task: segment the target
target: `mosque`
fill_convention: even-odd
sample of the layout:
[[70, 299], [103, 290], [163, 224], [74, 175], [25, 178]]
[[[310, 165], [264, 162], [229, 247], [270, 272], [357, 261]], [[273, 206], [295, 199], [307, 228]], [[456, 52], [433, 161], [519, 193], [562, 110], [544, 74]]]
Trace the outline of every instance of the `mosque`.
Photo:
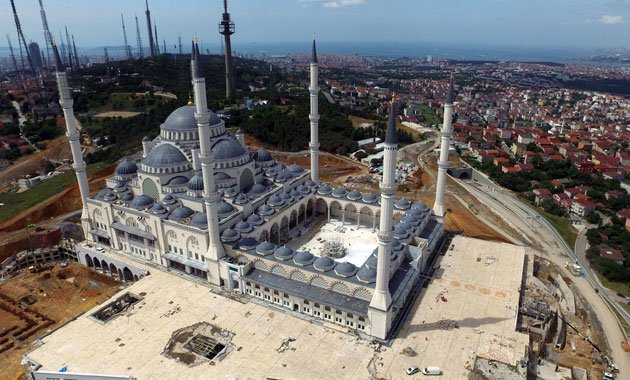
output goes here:
[[[191, 59], [194, 103], [174, 110], [161, 125], [159, 137], [142, 141], [142, 158], [138, 163], [126, 157], [118, 165], [113, 176], [106, 180], [106, 187], [94, 196], [90, 196], [65, 70], [55, 47], [58, 86], [83, 204], [81, 220], [86, 240], [76, 246], [81, 263], [126, 281], [134, 281], [149, 273], [132, 264], [139, 261], [251, 297], [257, 298], [293, 313], [300, 313], [354, 330], [358, 333], [380, 339], [389, 339], [390, 328], [407, 304], [413, 301], [414, 291], [443, 236], [443, 195], [448, 156], [440, 157], [436, 203], [433, 210], [424, 204], [394, 198], [397, 187], [396, 170], [397, 139], [394, 107], [392, 103], [386, 136], [381, 195], [362, 193], [320, 182], [318, 155], [318, 63], [314, 40], [310, 68], [310, 144], [311, 170], [280, 163], [265, 148], [252, 151], [245, 145], [243, 132], [230, 133], [221, 119], [207, 108], [205, 81], [201, 69], [198, 44], [194, 39]], [[443, 145], [449, 143], [452, 108], [452, 85], [445, 109]], [[448, 146], [440, 151], [448, 155]]]

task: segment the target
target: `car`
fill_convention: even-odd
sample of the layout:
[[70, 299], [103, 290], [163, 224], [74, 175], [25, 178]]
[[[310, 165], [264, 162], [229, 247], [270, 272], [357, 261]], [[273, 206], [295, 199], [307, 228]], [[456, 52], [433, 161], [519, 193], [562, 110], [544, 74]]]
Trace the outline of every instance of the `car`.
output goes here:
[[407, 376], [408, 375], [412, 375], [416, 373], [420, 372], [420, 370], [418, 366], [416, 365], [414, 365], [406, 369]]
[[425, 375], [438, 375], [436, 376], [442, 375], [442, 371], [439, 367], [431, 366], [430, 367], [426, 367], [422, 369], [422, 373]]

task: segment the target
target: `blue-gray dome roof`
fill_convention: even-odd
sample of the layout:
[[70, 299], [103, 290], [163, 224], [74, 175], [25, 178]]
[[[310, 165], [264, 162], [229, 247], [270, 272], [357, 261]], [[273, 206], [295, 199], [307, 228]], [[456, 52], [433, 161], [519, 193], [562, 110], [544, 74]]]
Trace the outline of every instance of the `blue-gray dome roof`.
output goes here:
[[314, 261], [313, 265], [315, 269], [323, 272], [331, 270], [335, 267], [336, 263], [332, 258], [328, 257], [319, 257]]
[[365, 265], [371, 268], [377, 268], [378, 263], [378, 259], [377, 256], [373, 255], [372, 255], [366, 260]]
[[301, 266], [305, 266], [311, 264], [314, 260], [315, 258], [313, 254], [307, 251], [303, 251], [296, 253], [294, 257], [293, 258], [294, 263]]
[[261, 254], [262, 255], [268, 255], [272, 254], [275, 250], [276, 249], [276, 245], [268, 241], [267, 241], [258, 245], [256, 248], [257, 253]]
[[162, 202], [167, 205], [171, 205], [176, 203], [176, 199], [170, 194], [168, 194], [163, 198]]
[[255, 152], [255, 161], [260, 162], [266, 162], [274, 160], [270, 152], [265, 149], [261, 148]]
[[240, 205], [245, 204], [249, 202], [249, 196], [243, 193], [241, 193], [235, 198], [234, 203]]
[[154, 199], [144, 194], [143, 194], [136, 197], [131, 201], [130, 206], [131, 207], [138, 210], [143, 210], [153, 205], [155, 201], [154, 200]]
[[129, 202], [134, 199], [134, 198], [133, 194], [129, 193], [122, 195], [121, 200], [124, 202]]
[[225, 229], [221, 235], [221, 240], [224, 241], [229, 242], [233, 242], [239, 239], [241, 234], [237, 231], [233, 229]]
[[357, 272], [357, 268], [354, 264], [347, 262], [343, 262], [338, 264], [335, 266], [335, 273], [340, 276], [343, 277], [349, 277], [353, 275]]
[[297, 187], [297, 191], [299, 192], [303, 195], [309, 194], [310, 193], [310, 189], [306, 186], [305, 185], [301, 185]]
[[229, 198], [236, 196], [238, 192], [237, 191], [235, 187], [229, 187], [223, 191], [224, 196], [228, 197]]
[[195, 174], [188, 182], [187, 186], [189, 190], [196, 191], [202, 191], [204, 188], [203, 178], [201, 174]]
[[137, 172], [138, 168], [135, 162], [128, 158], [124, 158], [118, 165], [116, 169], [115, 173], [119, 175], [129, 175], [134, 174]]
[[368, 283], [374, 283], [376, 280], [377, 275], [377, 271], [375, 268], [371, 267], [362, 267], [357, 273], [357, 277], [361, 282]]
[[173, 178], [166, 184], [171, 186], [176, 185], [183, 185], [188, 183], [189, 181], [189, 179], [187, 177], [183, 176], [177, 176]]
[[105, 188], [98, 193], [96, 197], [97, 199], [101, 199], [107, 201], [113, 201], [117, 199], [117, 197], [111, 189], [107, 188]]
[[264, 220], [260, 215], [256, 214], [252, 214], [245, 220], [252, 225], [257, 225], [255, 226], [262, 225], [264, 222]]
[[214, 160], [225, 160], [237, 158], [242, 156], [247, 153], [245, 149], [237, 142], [233, 140], [229, 139], [221, 139], [213, 145], [212, 150], [214, 154]]
[[426, 204], [422, 203], [414, 203], [411, 207], [412, 209], [416, 209], [425, 212], [429, 211], [429, 208]]
[[273, 256], [282, 261], [288, 260], [294, 257], [295, 253], [295, 251], [289, 247], [285, 246], [276, 249]]
[[253, 229], [251, 225], [246, 221], [239, 221], [234, 227], [235, 230], [239, 232], [244, 233], [251, 232]]
[[333, 197], [340, 198], [345, 197], [347, 194], [348, 193], [346, 189], [342, 188], [336, 188], [332, 193]]
[[407, 200], [404, 199], [394, 200], [394, 207], [400, 209], [408, 209], [411, 205], [411, 203]]
[[379, 197], [378, 196], [374, 194], [368, 193], [369, 194], [364, 194], [362, 198], [362, 201], [366, 203], [376, 203], [379, 199]]
[[230, 214], [234, 211], [234, 207], [226, 202], [224, 201], [219, 201], [217, 207], [217, 212], [219, 216], [225, 216]]
[[297, 174], [304, 172], [304, 170], [301, 166], [296, 164], [293, 164], [289, 166], [288, 165], [287, 169], [290, 173]]
[[362, 198], [362, 194], [358, 191], [356, 190], [352, 190], [347, 194], [347, 198], [354, 201], [360, 200]]
[[158, 166], [172, 166], [181, 164], [188, 163], [186, 156], [177, 148], [172, 145], [168, 144], [162, 144], [152, 149], [142, 161], [143, 164], [151, 167]]
[[207, 215], [204, 211], [200, 213], [195, 213], [190, 222], [190, 225], [202, 229], [206, 229], [207, 227]]
[[171, 213], [168, 218], [170, 220], [177, 221], [181, 221], [189, 217], [194, 214], [193, 210], [185, 206], [177, 206]]
[[323, 183], [325, 184], [320, 185], [317, 191], [318, 194], [326, 195], [331, 193], [333, 191], [331, 186], [327, 183]]
[[216, 172], [214, 176], [215, 180], [220, 181], [224, 181], [231, 180], [234, 178], [223, 172]]
[[150, 210], [151, 213], [157, 215], [164, 214], [167, 210], [161, 204], [157, 203], [153, 205], [153, 206]]
[[249, 194], [255, 195], [259, 195], [263, 194], [267, 191], [266, 187], [261, 184], [257, 184], [259, 183], [256, 184], [255, 183], [249, 191]]
[[279, 207], [285, 204], [285, 200], [282, 199], [278, 194], [274, 194], [268, 199], [267, 204], [268, 204], [275, 207]]
[[257, 209], [257, 213], [262, 216], [267, 216], [271, 215], [275, 213], [275, 211], [273, 208], [266, 204], [263, 204]]
[[[161, 126], [162, 129], [173, 131], [182, 131], [197, 130], [197, 122], [194, 115], [196, 107], [186, 105], [175, 110], [169, 115]], [[210, 117], [209, 124], [212, 126], [221, 122], [220, 118], [213, 112], [209, 110]]]
[[246, 250], [251, 250], [256, 248], [259, 244], [259, 242], [255, 239], [251, 237], [244, 237], [239, 241], [239, 245], [241, 249]]

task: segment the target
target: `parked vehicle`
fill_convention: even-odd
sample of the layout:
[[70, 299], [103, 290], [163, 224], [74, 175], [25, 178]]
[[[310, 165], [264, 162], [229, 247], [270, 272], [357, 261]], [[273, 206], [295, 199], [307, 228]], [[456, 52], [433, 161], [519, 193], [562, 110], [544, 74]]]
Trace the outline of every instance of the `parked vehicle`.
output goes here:
[[414, 365], [406, 369], [407, 376], [408, 375], [412, 375], [416, 373], [420, 372], [420, 370], [418, 366], [416, 365]]
[[422, 373], [425, 375], [442, 375], [442, 371], [439, 367], [433, 366], [429, 366], [431, 367], [427, 367], [423, 368]]

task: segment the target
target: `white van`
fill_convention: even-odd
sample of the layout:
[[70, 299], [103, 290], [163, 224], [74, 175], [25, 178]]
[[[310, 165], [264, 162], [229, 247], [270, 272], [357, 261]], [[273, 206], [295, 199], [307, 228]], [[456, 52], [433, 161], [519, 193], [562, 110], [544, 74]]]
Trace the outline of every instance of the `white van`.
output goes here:
[[425, 375], [442, 375], [442, 371], [439, 367], [433, 366], [429, 366], [431, 367], [426, 367], [422, 369], [422, 373]]

